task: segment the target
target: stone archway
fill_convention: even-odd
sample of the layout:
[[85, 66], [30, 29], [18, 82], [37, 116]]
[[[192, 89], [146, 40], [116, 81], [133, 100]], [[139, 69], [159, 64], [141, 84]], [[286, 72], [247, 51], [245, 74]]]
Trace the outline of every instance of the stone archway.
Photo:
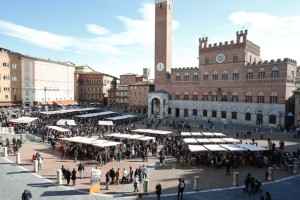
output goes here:
[[154, 115], [156, 119], [160, 114], [160, 108], [161, 104], [160, 106], [161, 103], [159, 99], [157, 98], [153, 98], [151, 102], [151, 115]]
[[260, 126], [263, 125], [263, 112], [260, 110], [259, 109], [256, 113], [256, 125]]

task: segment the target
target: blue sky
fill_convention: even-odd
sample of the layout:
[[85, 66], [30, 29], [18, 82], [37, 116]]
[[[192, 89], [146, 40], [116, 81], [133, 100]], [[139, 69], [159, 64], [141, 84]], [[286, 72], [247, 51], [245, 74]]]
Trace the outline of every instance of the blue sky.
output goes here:
[[[10, 1], [1, 1], [0, 24], [0, 47], [31, 56], [58, 61], [70, 61], [78, 65], [88, 65], [98, 71], [118, 77], [120, 74], [131, 73], [142, 74], [143, 67], [150, 67], [152, 76], [154, 67], [154, 0], [45, 0], [14, 0]], [[213, 0], [209, 1], [199, 0], [174, 0], [173, 5], [173, 67], [189, 67], [198, 65], [198, 37], [208, 37], [209, 44], [235, 40], [235, 32], [248, 28], [248, 39], [261, 47], [261, 57], [266, 60], [289, 57], [300, 62], [300, 0]]]

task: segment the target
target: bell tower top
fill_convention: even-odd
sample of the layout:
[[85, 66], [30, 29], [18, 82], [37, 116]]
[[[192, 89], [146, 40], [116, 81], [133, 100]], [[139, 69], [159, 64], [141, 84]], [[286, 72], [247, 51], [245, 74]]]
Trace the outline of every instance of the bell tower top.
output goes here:
[[155, 59], [154, 64], [155, 64], [154, 68], [155, 76], [155, 89], [158, 90], [166, 84], [166, 81], [170, 80], [171, 69], [172, 65], [172, 6], [173, 0], [155, 0]]

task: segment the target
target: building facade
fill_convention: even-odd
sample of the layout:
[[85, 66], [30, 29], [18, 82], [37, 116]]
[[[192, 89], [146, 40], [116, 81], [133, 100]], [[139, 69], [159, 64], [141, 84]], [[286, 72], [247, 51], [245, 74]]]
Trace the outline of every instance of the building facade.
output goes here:
[[77, 66], [75, 67], [74, 80], [74, 98], [77, 102], [78, 100], [78, 84], [79, 74], [90, 72], [94, 72], [94, 70], [90, 67], [87, 65], [83, 65], [85, 66]]
[[236, 40], [222, 43], [208, 44], [208, 38], [199, 38], [199, 62], [197, 67], [171, 68], [172, 28], [171, 24], [172, 8], [173, 0], [157, 0], [155, 6], [155, 92], [149, 93], [148, 104], [148, 114], [153, 117], [158, 117], [162, 118], [168, 116], [189, 118], [241, 124], [257, 125], [266, 127], [281, 128], [288, 126], [293, 123], [287, 116], [288, 112], [293, 111], [291, 104], [293, 104], [292, 99], [295, 84], [297, 65], [296, 61], [289, 58], [265, 61], [260, 57], [260, 47], [247, 39], [247, 30], [236, 32]]
[[62, 106], [64, 101], [74, 100], [74, 73], [75, 69], [74, 65], [37, 58], [22, 55], [21, 58], [22, 84], [22, 96], [23, 106], [30, 107], [48, 104], [50, 105], [58, 101]]
[[22, 104], [22, 88], [21, 86], [22, 82], [21, 75], [20, 54], [11, 51], [6, 49], [0, 48], [0, 107], [17, 106], [23, 105]]
[[108, 104], [108, 91], [116, 88], [117, 83], [118, 85], [119, 79], [113, 76], [98, 72], [93, 71], [95, 72], [80, 73], [79, 75], [78, 82], [78, 99], [80, 104], [97, 104], [101, 106], [107, 106]]

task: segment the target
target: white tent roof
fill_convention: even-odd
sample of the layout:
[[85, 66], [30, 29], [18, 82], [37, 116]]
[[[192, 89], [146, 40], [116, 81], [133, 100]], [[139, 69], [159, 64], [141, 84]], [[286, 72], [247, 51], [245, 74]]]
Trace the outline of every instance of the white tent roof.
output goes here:
[[19, 117], [21, 118], [13, 119], [9, 120], [9, 122], [16, 123], [24, 123], [25, 124], [30, 123], [38, 119], [39, 118], [29, 117]]
[[204, 135], [200, 132], [191, 132], [191, 135], [196, 137], [198, 136], [202, 136]]
[[98, 143], [92, 144], [92, 145], [100, 147], [104, 147], [115, 146], [120, 144], [120, 142], [108, 141], [103, 143]]
[[105, 112], [92, 113], [81, 115], [77, 115], [74, 117], [84, 118], [95, 117], [99, 116], [103, 116], [117, 113], [112, 111], [107, 111]]
[[222, 138], [222, 140], [226, 141], [228, 143], [240, 143], [241, 141], [237, 139], [231, 138]]
[[214, 136], [219, 137], [226, 137], [226, 135], [222, 133], [214, 133], [213, 132]]
[[60, 138], [60, 140], [65, 140], [67, 141], [81, 143], [90, 144], [94, 146], [102, 147], [115, 146], [119, 144], [120, 144], [120, 142], [116, 142], [107, 140], [98, 140], [95, 138], [79, 137], [72, 137], [68, 138]]
[[213, 143], [207, 138], [197, 138], [195, 139], [199, 142], [198, 143], [206, 144], [204, 143], [208, 144]]
[[210, 132], [202, 132], [203, 136], [205, 136], [208, 137], [206, 136], [213, 137], [214, 135], [214, 134]]
[[61, 119], [55, 124], [59, 126], [71, 125], [72, 126], [76, 126], [76, 124], [74, 120], [66, 119]]
[[150, 129], [135, 129], [137, 130], [132, 130], [132, 132], [142, 133], [146, 133], [157, 134], [164, 135], [172, 133], [171, 131], [158, 130]]
[[247, 149], [251, 151], [264, 151], [268, 149], [262, 147], [248, 144], [236, 144], [237, 146]]
[[70, 130], [69, 129], [65, 129], [57, 126], [47, 126], [47, 128], [55, 130], [61, 132], [69, 132]]
[[151, 140], [155, 140], [155, 137], [152, 137], [140, 135], [125, 134], [117, 133], [114, 133], [105, 135], [107, 137], [125, 138], [130, 139], [135, 139], [145, 141]]
[[234, 144], [220, 144], [220, 146], [229, 150], [230, 151], [245, 151], [248, 149], [246, 149]]
[[191, 135], [191, 133], [189, 132], [181, 132], [181, 136], [184, 137], [190, 137]]
[[105, 119], [109, 120], [119, 120], [133, 118], [137, 116], [138, 115], [121, 115], [123, 116], [119, 116], [107, 118]]
[[219, 145], [213, 144], [209, 144], [207, 145], [203, 145], [204, 147], [210, 151], [228, 151], [228, 150], [224, 148]]
[[227, 142], [219, 138], [210, 138], [209, 140], [213, 143], [225, 143]]
[[188, 145], [189, 148], [191, 152], [201, 152], [206, 151], [208, 150], [204, 147], [200, 145]]
[[98, 125], [109, 126], [113, 126], [114, 125], [112, 121], [100, 121], [99, 120]]
[[183, 139], [185, 143], [189, 144], [194, 143], [198, 143], [198, 141], [194, 138], [185, 138]]
[[96, 110], [96, 108], [79, 108], [81, 109], [77, 109], [63, 110], [54, 111], [42, 112], [39, 113], [49, 115], [58, 114], [70, 113], [75, 112], [82, 112], [87, 111]]

